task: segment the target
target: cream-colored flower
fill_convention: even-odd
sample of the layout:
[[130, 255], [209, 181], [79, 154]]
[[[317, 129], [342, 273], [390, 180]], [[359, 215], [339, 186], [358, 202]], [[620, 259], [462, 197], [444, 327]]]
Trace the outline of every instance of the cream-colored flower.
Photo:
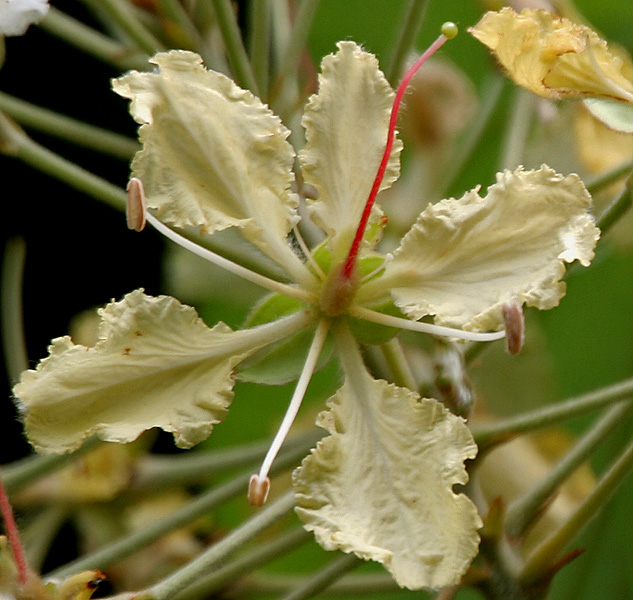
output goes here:
[[552, 99], [581, 98], [592, 113], [612, 128], [629, 132], [633, 131], [633, 63], [630, 57], [621, 51], [612, 49], [591, 29], [544, 10], [525, 9], [519, 13], [507, 7], [497, 12], [488, 12], [469, 32], [477, 39], [490, 48], [513, 81], [538, 95]]
[[[151, 298], [137, 291], [103, 309], [100, 340], [93, 349], [74, 345], [66, 338], [54, 341], [50, 355], [14, 389], [26, 408], [27, 435], [41, 452], [73, 450], [92, 432], [112, 441], [129, 441], [151, 426], [174, 432], [177, 444], [187, 447], [205, 438], [229, 407], [235, 368], [266, 345], [283, 354], [279, 341], [314, 332], [286, 417], [250, 490], [251, 501], [262, 503], [267, 496], [268, 471], [299, 406], [323, 348], [334, 343], [346, 381], [318, 421], [329, 433], [294, 474], [299, 514], [323, 545], [382, 562], [402, 586], [413, 588], [456, 584], [476, 553], [480, 520], [471, 501], [451, 488], [467, 479], [463, 462], [477, 451], [466, 424], [433, 399], [420, 399], [417, 393], [376, 380], [367, 372], [356, 339], [385, 340], [402, 328], [471, 340], [491, 340], [503, 337], [503, 305], [510, 301], [551, 309], [564, 293], [564, 262], [589, 263], [599, 234], [588, 211], [590, 198], [577, 176], [562, 177], [548, 168], [502, 173], [483, 199], [474, 191], [427, 208], [391, 258], [374, 251], [384, 224], [380, 207], [367, 200], [398, 178], [400, 143], [393, 138], [395, 121], [389, 125], [395, 96], [373, 57], [351, 42], [341, 42], [336, 53], [323, 59], [318, 93], [309, 100], [303, 119], [308, 144], [298, 153], [304, 181], [319, 193], [307, 202], [309, 215], [327, 239], [310, 251], [297, 231], [299, 199], [292, 189], [295, 154], [287, 139], [289, 132], [264, 104], [223, 75], [205, 70], [198, 55], [178, 50], [158, 55], [151, 61], [159, 68], [151, 73], [132, 72], [114, 81], [114, 91], [129, 99], [144, 148], [134, 159], [130, 196], [130, 226], [141, 230], [146, 220], [172, 240], [272, 293], [255, 308], [245, 330], [233, 331], [221, 323], [209, 330], [190, 309], [167, 297]], [[196, 227], [203, 235], [233, 227], [286, 275], [275, 281], [192, 243], [164, 223], [177, 227]], [[435, 324], [416, 320], [433, 315]], [[293, 235], [301, 251], [287, 239]]]

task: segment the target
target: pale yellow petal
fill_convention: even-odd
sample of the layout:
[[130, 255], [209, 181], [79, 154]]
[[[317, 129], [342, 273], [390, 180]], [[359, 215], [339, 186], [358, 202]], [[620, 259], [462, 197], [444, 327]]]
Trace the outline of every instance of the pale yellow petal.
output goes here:
[[26, 371], [13, 391], [26, 410], [25, 426], [28, 438], [38, 451], [44, 453], [61, 453], [75, 450], [88, 435], [96, 434], [106, 441], [129, 442], [149, 428], [158, 427], [173, 434], [179, 447], [189, 447], [207, 438], [215, 424], [223, 420], [232, 399], [233, 367], [252, 352], [306, 325], [306, 319], [300, 315], [249, 330], [234, 332], [222, 322], [210, 330], [192, 309], [169, 297], [150, 297], [138, 290], [99, 311], [102, 319], [98, 343], [92, 348], [74, 344], [69, 337], [55, 339], [50, 348], [50, 355], [33, 370]]
[[366, 372], [357, 373], [355, 385], [347, 383], [328, 403], [328, 410], [319, 416], [318, 423], [332, 434], [323, 439], [295, 472], [293, 478], [298, 503], [296, 511], [307, 529], [314, 532], [318, 542], [327, 550], [339, 549], [365, 559], [381, 562], [400, 586], [412, 589], [447, 586], [458, 582], [477, 552], [479, 538], [476, 532], [481, 523], [474, 505], [464, 494], [454, 494], [453, 486], [468, 481], [463, 461], [476, 456], [476, 446], [463, 420], [451, 413], [434, 399], [421, 399], [409, 390], [372, 379]]
[[505, 8], [500, 11], [486, 13], [477, 25], [469, 30], [472, 35], [492, 50], [511, 78], [518, 84], [541, 96], [555, 99], [575, 97], [606, 97], [633, 102], [633, 82], [630, 78], [631, 70], [630, 57], [625, 64], [620, 52], [610, 50], [605, 41], [589, 28], [543, 10], [526, 9], [518, 14], [510, 8]]
[[[325, 57], [322, 62], [318, 93], [312, 96], [305, 110], [303, 124], [306, 129], [307, 144], [300, 154], [303, 175], [306, 182], [314, 186], [318, 192], [318, 199], [308, 201], [312, 218], [331, 237], [330, 246], [335, 260], [339, 260], [349, 249], [375, 178], [386, 145], [388, 125], [394, 97], [394, 92], [379, 69], [377, 59], [352, 42], [339, 42], [338, 52]], [[381, 189], [387, 189], [399, 175], [399, 155], [402, 144], [396, 140]], [[374, 207], [374, 218], [380, 218], [380, 210]]]
[[592, 260], [599, 233], [589, 212], [591, 198], [577, 175], [562, 176], [544, 165], [540, 170], [504, 172], [497, 175], [497, 181], [482, 199], [475, 188], [459, 199], [444, 200], [425, 209], [388, 264], [384, 276], [366, 284], [367, 291], [389, 288], [397, 306], [414, 319], [433, 314], [437, 324], [476, 330], [497, 329], [503, 321], [501, 310], [504, 303], [512, 300], [542, 309], [555, 307], [565, 292], [565, 285], [561, 280], [565, 272], [564, 264], [576, 260], [586, 266]]
[[195, 226], [208, 233], [238, 226], [247, 238], [280, 263], [291, 260], [285, 238], [298, 218], [296, 212], [297, 198], [289, 189], [294, 180], [292, 171], [294, 152], [287, 140], [289, 132], [275, 115], [256, 97], [222, 74], [204, 69], [200, 56], [190, 52], [172, 51], [156, 55], [151, 61], [160, 68], [152, 73], [131, 72], [113, 82], [113, 89], [120, 95], [131, 100], [131, 113], [141, 125], [140, 134], [143, 150], [137, 154], [132, 166], [133, 175], [142, 180], [149, 208], [156, 208], [159, 219], [177, 226]]

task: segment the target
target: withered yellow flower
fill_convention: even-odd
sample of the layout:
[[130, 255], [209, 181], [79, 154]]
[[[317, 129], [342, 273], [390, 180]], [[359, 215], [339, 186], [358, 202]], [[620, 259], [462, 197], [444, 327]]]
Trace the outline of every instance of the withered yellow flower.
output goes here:
[[633, 64], [613, 49], [591, 29], [543, 10], [524, 9], [520, 14], [507, 7], [500, 11], [486, 13], [477, 25], [468, 30], [473, 36], [493, 51], [497, 58], [514, 82], [541, 96], [552, 99], [580, 98], [604, 98], [633, 103]]

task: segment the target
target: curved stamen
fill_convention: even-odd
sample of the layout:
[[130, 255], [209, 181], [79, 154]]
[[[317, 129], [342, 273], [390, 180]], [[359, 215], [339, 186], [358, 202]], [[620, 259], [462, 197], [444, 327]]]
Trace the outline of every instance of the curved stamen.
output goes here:
[[325, 341], [330, 325], [328, 320], [322, 319], [318, 325], [301, 374], [285, 415], [261, 466], [259, 473], [252, 475], [249, 486], [248, 498], [250, 503], [259, 506], [265, 503], [270, 485], [268, 474], [273, 462], [281, 447], [299, 410]]
[[403, 96], [413, 76], [432, 55], [443, 46], [446, 41], [453, 38], [457, 33], [455, 24], [445, 24], [442, 28], [443, 32], [406, 72], [396, 92], [390, 118], [385, 149], [372, 187], [369, 195], [348, 255], [344, 264], [343, 273], [344, 277], [351, 279], [360, 247], [373, 207], [387, 168], [393, 146], [398, 115]]
[[303, 238], [299, 229], [296, 225], [293, 230], [296, 240], [309, 265], [314, 269], [320, 279], [323, 280], [327, 277], [326, 276], [322, 269], [315, 259], [310, 249]]
[[493, 341], [503, 338], [506, 334], [504, 330], [496, 332], [475, 332], [422, 322], [409, 320], [404, 318], [388, 315], [359, 306], [353, 306], [347, 311], [351, 316], [386, 326], [418, 332], [428, 333], [434, 335], [455, 338], [470, 341]]
[[393, 258], [393, 254], [387, 253], [384, 257], [383, 263], [378, 267], [361, 278], [360, 283], [362, 284], [368, 281], [374, 277], [380, 272], [385, 270], [388, 264]]
[[219, 255], [195, 243], [172, 230], [147, 211], [145, 204], [142, 182], [134, 177], [128, 185], [128, 225], [133, 229], [140, 231], [147, 221], [157, 230], [167, 238], [211, 263], [224, 269], [244, 279], [271, 291], [280, 293], [286, 296], [294, 298], [302, 302], [313, 303], [315, 298], [310, 293], [302, 289], [282, 283], [250, 270]]

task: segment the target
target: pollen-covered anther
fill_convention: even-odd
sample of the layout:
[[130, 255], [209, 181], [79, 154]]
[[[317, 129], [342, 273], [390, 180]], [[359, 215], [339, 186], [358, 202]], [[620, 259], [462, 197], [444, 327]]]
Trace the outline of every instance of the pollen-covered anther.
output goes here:
[[257, 474], [253, 474], [250, 479], [248, 491], [248, 497], [249, 503], [255, 506], [262, 506], [267, 500], [271, 483], [269, 477], [261, 477]]
[[147, 210], [143, 185], [140, 179], [136, 178], [132, 178], [129, 182], [127, 188], [127, 201], [126, 212], [128, 228], [139, 232], [144, 229], [146, 222], [146, 216]]
[[525, 335], [525, 323], [523, 310], [521, 305], [513, 299], [512, 301], [504, 303], [502, 310], [505, 324], [506, 338], [506, 351], [511, 355], [517, 354], [523, 347]]

